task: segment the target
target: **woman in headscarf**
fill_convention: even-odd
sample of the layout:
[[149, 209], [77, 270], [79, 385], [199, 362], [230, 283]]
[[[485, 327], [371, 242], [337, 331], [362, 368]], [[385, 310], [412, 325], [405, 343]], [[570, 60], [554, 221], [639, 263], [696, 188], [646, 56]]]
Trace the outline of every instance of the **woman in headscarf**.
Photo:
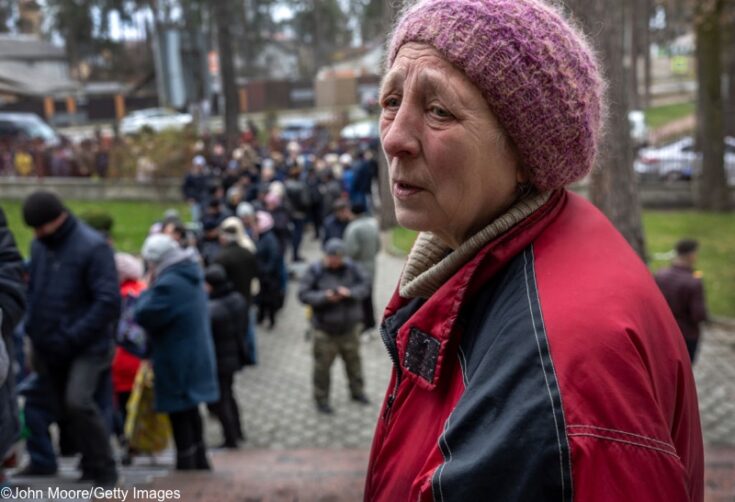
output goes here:
[[580, 33], [554, 9], [537, 0], [424, 0], [405, 11], [392, 35], [382, 87], [380, 129], [399, 224], [420, 232], [387, 310], [381, 333], [395, 365], [372, 446], [365, 498], [371, 501], [415, 500], [580, 501], [701, 501], [703, 496], [703, 452], [696, 391], [687, 352], [675, 322], [649, 271], [609, 221], [587, 201], [564, 188], [585, 176], [593, 166], [604, 115], [603, 84], [594, 55]]

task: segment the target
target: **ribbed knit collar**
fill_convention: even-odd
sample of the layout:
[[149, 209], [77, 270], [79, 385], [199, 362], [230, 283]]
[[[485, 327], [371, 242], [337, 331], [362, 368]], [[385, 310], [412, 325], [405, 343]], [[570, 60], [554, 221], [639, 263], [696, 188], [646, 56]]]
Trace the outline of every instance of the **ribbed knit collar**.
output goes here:
[[399, 294], [403, 298], [428, 298], [436, 291], [481, 249], [487, 244], [510, 229], [533, 213], [548, 201], [552, 193], [548, 191], [532, 195], [515, 203], [509, 210], [471, 237], [456, 249], [450, 248], [434, 234], [427, 232], [420, 233], [410, 252], [400, 280]]

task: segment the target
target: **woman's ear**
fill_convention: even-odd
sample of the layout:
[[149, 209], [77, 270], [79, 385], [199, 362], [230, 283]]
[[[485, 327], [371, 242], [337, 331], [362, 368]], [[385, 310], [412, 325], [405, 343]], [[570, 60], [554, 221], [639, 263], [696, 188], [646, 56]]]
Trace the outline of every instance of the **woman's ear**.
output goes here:
[[516, 180], [518, 184], [526, 184], [530, 182], [530, 174], [525, 166], [519, 163], [516, 169]]

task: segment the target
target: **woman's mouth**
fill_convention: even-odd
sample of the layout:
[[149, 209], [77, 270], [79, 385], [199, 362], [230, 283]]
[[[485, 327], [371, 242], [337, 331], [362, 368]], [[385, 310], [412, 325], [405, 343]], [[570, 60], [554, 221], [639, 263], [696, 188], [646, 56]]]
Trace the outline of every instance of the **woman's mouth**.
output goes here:
[[395, 181], [393, 184], [393, 192], [394, 196], [398, 199], [406, 199], [424, 190], [417, 186], [407, 183], [400, 181]]

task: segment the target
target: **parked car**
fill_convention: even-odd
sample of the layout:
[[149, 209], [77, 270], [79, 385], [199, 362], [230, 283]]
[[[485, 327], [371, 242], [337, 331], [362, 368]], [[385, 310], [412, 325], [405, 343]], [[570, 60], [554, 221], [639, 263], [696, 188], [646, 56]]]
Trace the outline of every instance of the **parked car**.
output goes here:
[[318, 125], [315, 120], [305, 118], [303, 119], [287, 119], [282, 122], [280, 126], [280, 132], [279, 137], [282, 141], [287, 142], [293, 141], [302, 142], [313, 139], [317, 135], [318, 129]]
[[0, 140], [5, 141], [14, 141], [19, 139], [42, 140], [45, 147], [53, 147], [58, 145], [61, 141], [59, 134], [45, 122], [42, 118], [37, 115], [32, 113], [10, 112], [4, 113], [3, 111], [0, 115]]
[[146, 127], [158, 132], [168, 129], [173, 129], [180, 130], [192, 123], [192, 116], [187, 113], [179, 113], [173, 110], [162, 108], [150, 108], [135, 111], [127, 115], [121, 120], [119, 128], [121, 134], [133, 134], [141, 132]]
[[[701, 168], [702, 154], [695, 149], [695, 140], [691, 137], [686, 137], [658, 148], [645, 148], [640, 150], [634, 163], [634, 169], [639, 178], [643, 180], [689, 180], [700, 172]], [[735, 138], [727, 136], [725, 140], [725, 151], [724, 158], [726, 175], [728, 184], [735, 185]]]
[[358, 145], [366, 145], [374, 149], [378, 149], [380, 144], [379, 124], [377, 120], [365, 119], [348, 125], [340, 131], [340, 139], [343, 145], [350, 147]]

